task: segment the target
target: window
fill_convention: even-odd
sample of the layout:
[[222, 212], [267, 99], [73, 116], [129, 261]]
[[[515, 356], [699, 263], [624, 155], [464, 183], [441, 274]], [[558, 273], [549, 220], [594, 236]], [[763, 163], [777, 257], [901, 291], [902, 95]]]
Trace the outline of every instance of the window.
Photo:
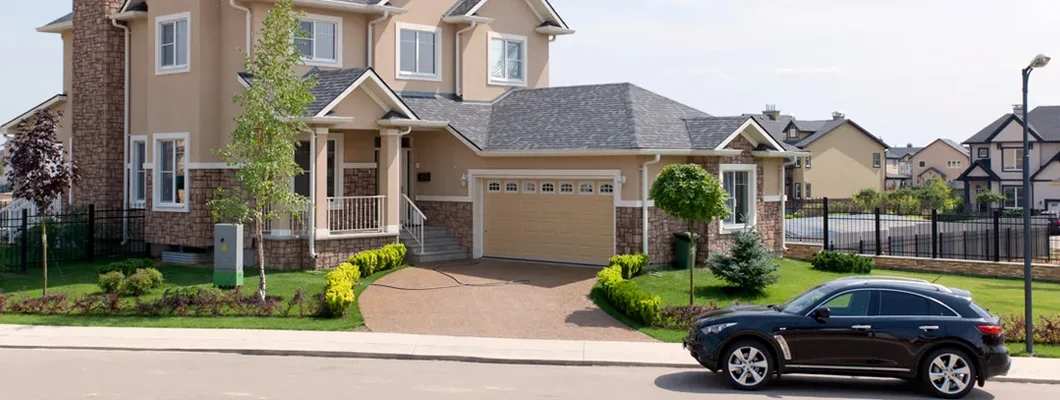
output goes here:
[[142, 208], [146, 199], [146, 172], [144, 168], [146, 161], [146, 139], [133, 139], [131, 143], [130, 156], [131, 163], [130, 168], [130, 173], [132, 181], [130, 183], [130, 198], [133, 208]]
[[729, 196], [726, 203], [730, 213], [729, 217], [723, 221], [723, 228], [737, 228], [754, 225], [755, 203], [755, 172], [756, 166], [752, 164], [730, 164], [721, 166], [722, 184]]
[[881, 164], [881, 153], [873, 153], [873, 167], [876, 168], [880, 168]]
[[798, 136], [799, 132], [797, 128], [793, 127], [791, 127], [788, 131], [788, 138], [798, 138]]
[[579, 193], [583, 195], [590, 195], [595, 194], [594, 183], [590, 182], [580, 182], [579, 185]]
[[898, 166], [898, 161], [894, 159], [888, 159], [887, 162], [888, 167], [890, 167], [894, 168]]
[[156, 36], [157, 43], [156, 50], [156, 74], [160, 75], [186, 72], [190, 70], [189, 63], [190, 54], [189, 50], [190, 38], [190, 12], [157, 17]]
[[565, 182], [564, 183], [560, 183], [559, 192], [561, 194], [573, 194], [574, 192], [574, 183]]
[[425, 26], [406, 24], [398, 24], [398, 49], [397, 53], [399, 69], [397, 78], [406, 79], [435, 80], [441, 80], [441, 55], [442, 49], [440, 37], [440, 28], [433, 26]]
[[504, 188], [505, 193], [518, 193], [519, 191], [519, 184], [516, 182], [506, 182], [505, 185], [505, 190]]
[[979, 160], [980, 159], [985, 159], [989, 158], [989, 148], [985, 147], [982, 147], [977, 150]]
[[812, 199], [812, 193], [811, 189], [812, 189], [811, 183], [807, 182], [806, 184], [805, 182], [805, 197], [808, 199]]
[[1003, 204], [1005, 208], [1022, 208], [1023, 202], [1023, 186], [1002, 186], [1002, 193], [1005, 197], [1004, 204]]
[[496, 193], [501, 192], [501, 184], [498, 182], [489, 182], [487, 186], [487, 191], [491, 193]]
[[523, 193], [536, 193], [537, 189], [537, 183], [534, 181], [525, 181], [527, 182], [523, 182]]
[[805, 168], [811, 168], [811, 161], [812, 157], [810, 156], [806, 156], [805, 161]]
[[303, 55], [307, 65], [336, 66], [341, 66], [341, 48], [340, 43], [342, 35], [341, 28], [341, 19], [319, 16], [314, 16], [310, 18], [301, 20], [300, 28], [294, 39], [296, 46]]
[[960, 169], [962, 166], [962, 162], [959, 160], [950, 160], [952, 161], [947, 161], [947, 168], [954, 169]]
[[541, 193], [544, 194], [554, 194], [555, 192], [555, 184], [550, 182], [546, 182], [541, 184]]
[[871, 298], [872, 292], [868, 290], [859, 290], [840, 295], [826, 302], [822, 306], [829, 308], [833, 317], [847, 317], [868, 316], [871, 302]]
[[797, 168], [801, 168], [801, 157], [795, 157], [794, 167]]
[[946, 316], [953, 317], [958, 316], [949, 309], [935, 301], [922, 296], [906, 293], [890, 291], [879, 291], [880, 297], [879, 316]]
[[600, 183], [598, 187], [599, 187], [599, 194], [604, 195], [612, 195], [614, 192], [614, 188], [613, 184], [609, 183]]
[[1003, 171], [1008, 171], [1017, 172], [1023, 170], [1023, 148], [1008, 148], [1002, 150]]
[[921, 160], [920, 162], [919, 160], [918, 166], [921, 168], [925, 168], [926, 166], [926, 161]]
[[154, 190], [154, 209], [161, 211], [188, 211], [187, 192], [187, 156], [186, 149], [188, 133], [178, 134], [155, 134], [155, 154], [156, 166], [154, 180], [156, 184]]
[[[304, 173], [294, 177], [294, 192], [305, 197], [311, 197], [312, 162], [314, 162], [314, 158], [311, 152], [311, 143], [307, 141], [301, 141], [295, 152], [295, 160]], [[327, 197], [336, 197], [336, 188], [335, 184], [336, 170], [336, 142], [333, 140], [327, 140]]]
[[490, 37], [489, 60], [489, 83], [494, 84], [524, 86], [526, 82], [526, 62], [527, 58], [526, 37], [491, 33]]
[[802, 199], [801, 183], [794, 183], [794, 198], [797, 199]]

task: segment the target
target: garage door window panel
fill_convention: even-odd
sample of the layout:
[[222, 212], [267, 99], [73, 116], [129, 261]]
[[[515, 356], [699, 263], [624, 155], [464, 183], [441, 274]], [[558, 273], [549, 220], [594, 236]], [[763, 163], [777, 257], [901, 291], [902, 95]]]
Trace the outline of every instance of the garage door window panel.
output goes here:
[[580, 182], [579, 185], [579, 194], [586, 195], [591, 195], [595, 194], [594, 186], [595, 186], [593, 182]]
[[537, 182], [533, 181], [526, 181], [524, 182], [523, 183], [523, 193], [536, 193], [537, 191]]
[[506, 182], [505, 185], [505, 190], [504, 188], [505, 193], [518, 193], [519, 191], [519, 183], [517, 182]]
[[556, 188], [555, 183], [549, 182], [543, 182], [541, 185], [541, 193], [544, 194], [555, 194]]
[[613, 195], [614, 191], [614, 187], [613, 184], [609, 183], [600, 183], [598, 186], [599, 190], [599, 194], [608, 196]]
[[501, 192], [501, 186], [500, 182], [490, 181], [492, 182], [488, 182], [487, 187], [487, 192], [492, 193], [497, 193]]
[[567, 195], [574, 194], [574, 183], [570, 182], [561, 182], [559, 186], [559, 193], [562, 194]]

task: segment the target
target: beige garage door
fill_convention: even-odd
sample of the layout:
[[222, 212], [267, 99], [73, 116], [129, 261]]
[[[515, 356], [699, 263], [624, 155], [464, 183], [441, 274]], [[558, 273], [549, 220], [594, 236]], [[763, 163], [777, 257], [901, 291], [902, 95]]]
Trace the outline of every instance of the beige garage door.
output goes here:
[[569, 181], [525, 180], [487, 180], [483, 206], [484, 256], [598, 265], [606, 264], [614, 249], [614, 186], [612, 181], [573, 180]]

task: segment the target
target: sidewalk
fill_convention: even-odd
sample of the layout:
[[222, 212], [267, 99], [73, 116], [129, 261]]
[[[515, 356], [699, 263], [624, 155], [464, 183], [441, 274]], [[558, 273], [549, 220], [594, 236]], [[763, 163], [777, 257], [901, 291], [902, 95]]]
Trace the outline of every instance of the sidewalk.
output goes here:
[[[627, 366], [689, 368], [701, 368], [678, 344], [659, 343], [570, 341], [456, 337], [376, 333], [182, 329], [76, 327], [0, 325], [0, 348], [82, 349], [90, 350], [208, 352], [266, 355], [433, 360], [500, 363], [586, 366]], [[1009, 376], [995, 378], [994, 381], [1060, 384], [1060, 359], [1015, 358]]]

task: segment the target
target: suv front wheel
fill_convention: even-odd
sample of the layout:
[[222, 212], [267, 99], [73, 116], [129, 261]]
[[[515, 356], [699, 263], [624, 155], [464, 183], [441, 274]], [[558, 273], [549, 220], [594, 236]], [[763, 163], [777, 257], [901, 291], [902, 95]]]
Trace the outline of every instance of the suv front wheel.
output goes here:
[[775, 371], [774, 361], [770, 350], [757, 341], [749, 341], [745, 340], [730, 346], [723, 356], [721, 368], [728, 382], [733, 388], [741, 390], [758, 390], [766, 386], [771, 380]]
[[936, 397], [948, 399], [959, 399], [968, 395], [974, 388], [977, 376], [975, 365], [971, 358], [963, 351], [951, 348], [935, 350], [926, 357], [920, 370], [921, 380], [927, 390]]

